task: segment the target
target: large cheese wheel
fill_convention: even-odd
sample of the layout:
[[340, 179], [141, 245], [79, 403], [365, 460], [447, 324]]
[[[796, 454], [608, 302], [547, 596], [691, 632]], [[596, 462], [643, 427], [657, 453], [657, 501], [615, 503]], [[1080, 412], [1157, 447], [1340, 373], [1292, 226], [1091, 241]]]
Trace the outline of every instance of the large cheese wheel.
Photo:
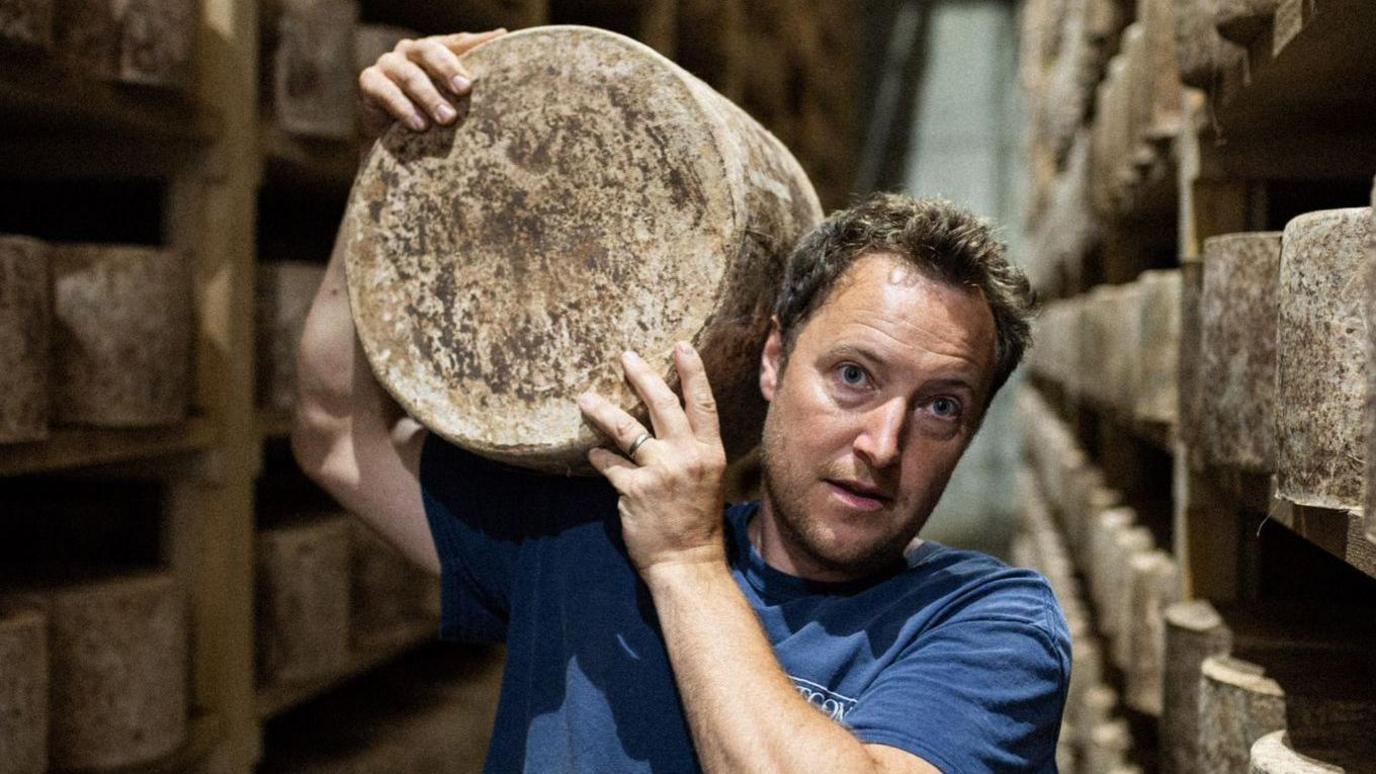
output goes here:
[[1275, 681], [1265, 676], [1263, 669], [1254, 664], [1227, 656], [1210, 656], [1202, 662], [1199, 689], [1199, 771], [1247, 774], [1251, 745], [1265, 734], [1286, 728], [1285, 693]]
[[43, 243], [26, 237], [0, 235], [0, 443], [41, 440], [48, 436], [50, 349], [52, 321], [51, 285], [49, 259]]
[[1362, 433], [1362, 411], [1366, 399], [1364, 289], [1361, 279], [1368, 241], [1372, 238], [1371, 210], [1367, 207], [1313, 212], [1291, 220], [1284, 230], [1280, 271], [1277, 364], [1277, 488], [1280, 496], [1294, 503], [1316, 507], [1355, 510], [1363, 505], [1365, 439]]
[[55, 39], [59, 51], [77, 66], [98, 77], [149, 86], [179, 88], [186, 86], [192, 73], [192, 58], [199, 26], [200, 5], [194, 0], [64, 0], [56, 4]]
[[52, 268], [54, 279], [54, 421], [62, 423], [125, 427], [173, 424], [186, 418], [191, 385], [194, 320], [192, 274], [187, 258], [177, 252], [150, 247], [70, 244], [52, 246]]
[[350, 568], [349, 520], [333, 515], [320, 518], [310, 518], [260, 531], [256, 541], [256, 632], [259, 676], [262, 684], [273, 684], [314, 679], [338, 673], [346, 666], [349, 658]]
[[1209, 387], [1199, 391], [1202, 444], [1207, 458], [1213, 463], [1261, 473], [1274, 471], [1275, 449], [1276, 330], [1278, 311], [1277, 289], [1281, 252], [1281, 234], [1274, 231], [1223, 235], [1204, 241], [1205, 259], [1200, 304], [1200, 383]]
[[1203, 661], [1208, 657], [1228, 655], [1232, 646], [1232, 633], [1212, 605], [1202, 599], [1172, 604], [1164, 612], [1164, 669], [1162, 689], [1161, 740], [1161, 769], [1168, 774], [1188, 774], [1199, 770], [1199, 686]]
[[1156, 550], [1132, 556], [1129, 561], [1128, 606], [1132, 609], [1130, 627], [1119, 636], [1127, 639], [1129, 655], [1126, 678], [1125, 703], [1132, 708], [1157, 718], [1162, 717], [1163, 707], [1162, 689], [1164, 670], [1164, 609], [1180, 598], [1182, 592], [1179, 566], [1167, 552]]
[[380, 381], [409, 412], [434, 432], [473, 451], [522, 466], [557, 471], [584, 468], [584, 451], [597, 441], [575, 406], [576, 395], [592, 388], [628, 410], [639, 404], [617, 365], [622, 350], [636, 350], [674, 383], [671, 353], [676, 340], [690, 340], [704, 356], [720, 410], [729, 455], [754, 446], [763, 409], [757, 383], [758, 360], [783, 259], [798, 237], [821, 217], [815, 193], [797, 162], [776, 139], [723, 97], [647, 47], [612, 33], [580, 27], [545, 27], [510, 34], [471, 51], [462, 60], [477, 81], [467, 116], [456, 126], [415, 134], [397, 126], [375, 145], [356, 182], [345, 218], [348, 282], [355, 321], [366, 355]]
[[164, 757], [178, 748], [186, 738], [188, 698], [188, 638], [185, 595], [177, 578], [163, 571], [139, 571], [72, 582], [51, 582], [11, 591], [3, 604], [33, 607], [47, 614], [50, 665], [49, 765], [54, 769], [107, 769], [144, 763]]
[[286, 0], [278, 21], [278, 36], [272, 62], [272, 87], [276, 120], [285, 131], [298, 135], [342, 140], [352, 138], [356, 131], [358, 69], [355, 54], [355, 32], [360, 12], [359, 4], [353, 0]]
[[1132, 748], [1132, 737], [1126, 721], [1119, 717], [1096, 724], [1090, 733], [1085, 750], [1086, 771], [1097, 772], [1110, 772], [1124, 765]]

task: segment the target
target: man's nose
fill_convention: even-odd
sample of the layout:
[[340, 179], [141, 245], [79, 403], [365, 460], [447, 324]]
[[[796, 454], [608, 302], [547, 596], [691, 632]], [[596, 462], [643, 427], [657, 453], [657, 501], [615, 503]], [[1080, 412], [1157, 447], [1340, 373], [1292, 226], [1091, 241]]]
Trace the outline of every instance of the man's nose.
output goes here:
[[907, 414], [907, 402], [901, 399], [896, 398], [878, 405], [865, 414], [863, 427], [854, 444], [855, 451], [864, 458], [873, 468], [880, 469], [893, 464], [898, 460]]

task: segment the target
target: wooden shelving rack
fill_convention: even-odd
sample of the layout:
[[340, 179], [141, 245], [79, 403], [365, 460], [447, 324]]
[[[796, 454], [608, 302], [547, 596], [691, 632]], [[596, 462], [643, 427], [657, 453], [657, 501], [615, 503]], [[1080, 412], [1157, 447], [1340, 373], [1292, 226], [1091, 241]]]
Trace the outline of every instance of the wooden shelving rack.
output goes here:
[[[1095, 238], [1074, 245], [1038, 231], [1042, 223], [1064, 224], [1055, 186], [1074, 186], [1068, 155], [1056, 159], [1049, 133], [1033, 128], [1033, 158], [1054, 159], [1054, 181], [1041, 166], [1034, 174], [1034, 202], [1028, 221], [1031, 243], [1045, 248], [1025, 257], [1044, 300], [1075, 306], [1101, 286], [1134, 283], [1146, 271], [1198, 266], [1209, 237], [1240, 232], [1277, 231], [1302, 212], [1369, 205], [1376, 166], [1376, 136], [1368, 130], [1376, 113], [1376, 92], [1356, 86], [1376, 79], [1376, 60], [1369, 54], [1376, 7], [1361, 0], [1283, 0], [1273, 21], [1214, 76], [1207, 90], [1183, 89], [1175, 135], [1136, 145], [1140, 157], [1120, 165], [1118, 196], [1106, 205], [1085, 195], [1082, 211], [1095, 226]], [[1028, 474], [1029, 499], [1047, 498], [1043, 505], [1030, 505], [1022, 551], [1041, 560], [1085, 640], [1107, 650], [1117, 636], [1104, 621], [1118, 612], [1084, 600], [1101, 593], [1103, 553], [1083, 542], [1093, 520], [1108, 507], [1067, 500], [1078, 489], [1073, 475], [1095, 475], [1178, 568], [1178, 598], [1208, 602], [1247, 625], [1280, 603], [1314, 613], [1289, 620], [1296, 642], [1309, 637], [1376, 654], [1376, 640], [1367, 629], [1338, 630], [1321, 612], [1346, 604], [1366, 618], [1376, 609], [1376, 544], [1364, 532], [1362, 512], [1300, 507], [1278, 496], [1274, 476], [1211, 465], [1182, 402], [1173, 425], [1148, 426], [1088, 395], [1084, 381], [1105, 378], [1103, 362], [1070, 364], [1053, 353], [1050, 360], [1032, 363], [1024, 401], [1029, 464], [1042, 475]], [[1131, 699], [1138, 664], [1102, 656], [1102, 680], [1118, 693], [1122, 721], [1133, 742], [1126, 761], [1148, 771], [1171, 771], [1167, 737], [1181, 721]], [[1111, 55], [1127, 57], [1126, 26], [1162, 4], [1147, 0], [1134, 4], [1091, 1], [1087, 39], [1099, 47], [1088, 60], [1103, 80], [1081, 120], [1087, 137], [1114, 118], [1114, 105], [1104, 104]], [[1025, 77], [1037, 115], [1056, 56], [1047, 38], [1050, 20], [1035, 14], [1049, 5], [1031, 0], [1025, 26]], [[1086, 726], [1064, 736], [1070, 769], [1086, 772], [1086, 751], [1095, 749]], [[1162, 611], [1130, 610], [1134, 627], [1162, 631]], [[1339, 660], [1311, 659], [1308, 674], [1320, 681]], [[1119, 162], [1100, 147], [1096, 163], [1107, 169]], [[1147, 344], [1127, 353], [1141, 361], [1148, 356]], [[1069, 478], [1046, 474], [1058, 464]], [[1283, 688], [1304, 688], [1294, 680]]]
[[[263, 756], [262, 731], [267, 721], [437, 637], [435, 621], [418, 622], [359, 650], [343, 671], [303, 683], [259, 689], [254, 682], [254, 591], [255, 489], [268, 459], [267, 447], [286, 443], [292, 418], [255, 407], [254, 283], [260, 248], [259, 199], [268, 191], [319, 209], [343, 205], [361, 150], [354, 143], [297, 139], [278, 129], [263, 109], [260, 34], [279, 9], [274, 0], [201, 0], [194, 80], [179, 94], [102, 82], [67, 70], [52, 58], [0, 51], [0, 180], [31, 181], [158, 179], [164, 187], [161, 243], [181, 250], [195, 262], [197, 324], [191, 417], [175, 426], [124, 431], [57, 428], [46, 442], [0, 446], [0, 479], [61, 483], [64, 477], [156, 480], [166, 488], [161, 523], [164, 562], [184, 583], [190, 601], [191, 716], [187, 743], [170, 758], [125, 772], [198, 771], [249, 772]], [[804, 11], [776, 2], [752, 9], [748, 27], [744, 0], [597, 0], [461, 0], [457, 2], [362, 0], [362, 21], [408, 27], [427, 34], [505, 26], [511, 30], [549, 22], [595, 24], [639, 37], [756, 113], [759, 120], [792, 146], [828, 206], [841, 205], [847, 197], [858, 140], [853, 82], [860, 34], [857, 15]], [[754, 61], [764, 47], [777, 52], [779, 76], [790, 83], [760, 83]], [[324, 263], [331, 245], [320, 239], [317, 258]]]

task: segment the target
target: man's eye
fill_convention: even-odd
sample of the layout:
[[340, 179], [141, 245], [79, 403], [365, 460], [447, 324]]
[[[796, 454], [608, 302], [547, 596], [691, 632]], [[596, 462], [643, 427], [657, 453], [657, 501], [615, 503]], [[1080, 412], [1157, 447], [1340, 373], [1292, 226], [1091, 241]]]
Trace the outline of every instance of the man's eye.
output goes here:
[[860, 386], [864, 384], [866, 380], [866, 375], [863, 369], [856, 365], [852, 364], [846, 364], [841, 367], [840, 372], [840, 377], [843, 383], [849, 386]]
[[961, 407], [958, 401], [950, 398], [937, 398], [932, 403], [932, 409], [933, 413], [942, 418], [955, 418], [960, 415]]

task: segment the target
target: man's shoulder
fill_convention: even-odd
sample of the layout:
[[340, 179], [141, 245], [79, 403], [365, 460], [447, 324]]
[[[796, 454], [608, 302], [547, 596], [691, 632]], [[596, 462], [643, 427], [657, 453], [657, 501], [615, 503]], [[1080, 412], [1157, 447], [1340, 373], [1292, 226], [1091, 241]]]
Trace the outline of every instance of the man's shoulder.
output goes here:
[[940, 599], [942, 620], [969, 620], [995, 617], [1024, 621], [1055, 637], [1068, 636], [1059, 604], [1047, 579], [1035, 570], [1011, 566], [993, 556], [974, 550], [956, 548], [925, 540], [908, 552], [908, 569], [903, 573], [907, 583], [925, 590], [924, 596]]

